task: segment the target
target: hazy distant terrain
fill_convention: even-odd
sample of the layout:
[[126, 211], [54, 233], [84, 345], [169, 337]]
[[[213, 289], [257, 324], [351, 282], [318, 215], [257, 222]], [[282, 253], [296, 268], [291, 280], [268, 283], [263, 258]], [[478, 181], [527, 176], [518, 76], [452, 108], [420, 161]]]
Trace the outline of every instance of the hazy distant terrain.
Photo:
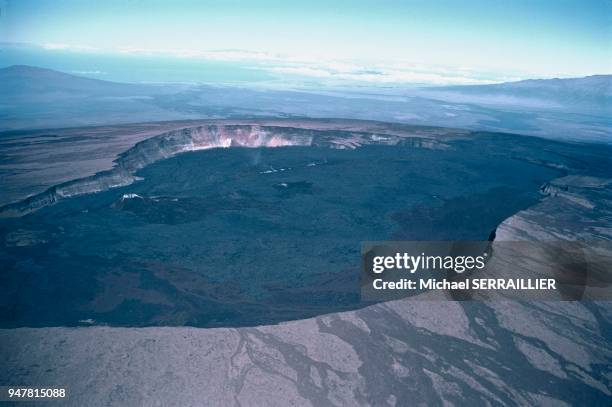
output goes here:
[[388, 92], [384, 89], [371, 89], [358, 92], [327, 89], [278, 90], [244, 85], [150, 84], [117, 83], [87, 78], [29, 66], [13, 66], [0, 70], [0, 129], [5, 130], [144, 122], [149, 121], [215, 118], [240, 118], [337, 117], [508, 132], [562, 139], [609, 142], [611, 138], [610, 87], [612, 76], [604, 75], [575, 79], [556, 79], [488, 85], [435, 88], [409, 88]]
[[443, 100], [498, 106], [531, 108], [535, 110], [542, 109], [557, 109], [561, 111], [569, 111], [577, 113], [609, 115], [612, 111], [612, 75], [596, 75], [582, 78], [537, 80], [526, 80], [517, 82], [487, 85], [450, 86], [426, 89], [424, 94]]

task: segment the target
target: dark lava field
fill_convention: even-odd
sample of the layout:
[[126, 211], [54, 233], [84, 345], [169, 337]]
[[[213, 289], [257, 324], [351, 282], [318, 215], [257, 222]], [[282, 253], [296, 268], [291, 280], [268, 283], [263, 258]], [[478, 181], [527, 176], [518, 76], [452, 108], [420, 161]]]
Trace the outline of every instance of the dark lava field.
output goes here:
[[538, 202], [542, 196], [541, 187], [551, 180], [569, 173], [594, 174], [605, 172], [606, 153], [595, 146], [566, 144], [526, 137], [489, 133], [473, 133], [471, 137], [447, 142], [451, 148], [440, 150], [403, 145], [369, 145], [354, 149], [311, 147], [247, 148], [216, 149], [184, 153], [153, 164], [135, 173], [144, 179], [131, 185], [67, 199], [26, 216], [0, 220], [0, 254], [2, 295], [1, 327], [107, 324], [115, 326], [185, 325], [202, 327], [259, 325], [298, 319], [330, 312], [363, 307], [359, 294], [360, 242], [370, 240], [488, 240], [501, 221]]

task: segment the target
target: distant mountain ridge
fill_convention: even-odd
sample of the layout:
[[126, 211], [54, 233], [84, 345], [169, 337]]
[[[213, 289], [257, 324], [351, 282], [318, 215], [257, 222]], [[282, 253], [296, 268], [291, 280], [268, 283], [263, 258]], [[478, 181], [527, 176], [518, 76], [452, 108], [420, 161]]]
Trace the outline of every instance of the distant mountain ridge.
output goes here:
[[606, 93], [612, 95], [612, 75], [591, 75], [591, 76], [571, 78], [530, 79], [496, 84], [480, 85], [466, 85], [446, 86], [441, 88], [450, 89], [466, 89], [499, 90], [512, 88], [517, 89], [523, 89], [546, 88], [553, 90], [566, 89], [601, 89]]
[[581, 78], [528, 80], [501, 84], [394, 89], [399, 98], [386, 98], [374, 92], [353, 97], [320, 89], [308, 92], [241, 85], [207, 85], [171, 83], [119, 83], [70, 74], [33, 66], [16, 65], [0, 69], [0, 130], [72, 127], [181, 120], [230, 118], [334, 118], [372, 120], [431, 126], [505, 132], [553, 138], [612, 143], [612, 75], [598, 75]]
[[[459, 85], [436, 87], [422, 87], [423, 90], [442, 92], [460, 92], [464, 94], [476, 94], [485, 95], [497, 93], [531, 96], [536, 95], [544, 97], [557, 98], [562, 95], [570, 95], [595, 98], [612, 97], [612, 75], [593, 75], [584, 77], [569, 78], [533, 79], [485, 85]], [[5, 68], [0, 68], [0, 86], [4, 89], [12, 88], [16, 91], [31, 89], [40, 82], [45, 82], [47, 86], [54, 84], [57, 88], [73, 89], [81, 91], [88, 90], [119, 90], [128, 87], [132, 90], [139, 88], [144, 89], [152, 85], [114, 82], [66, 73], [50, 69], [26, 65], [13, 65]]]
[[25, 65], [15, 65], [0, 69], [0, 90], [2, 94], [1, 99], [10, 99], [34, 96], [42, 96], [40, 94], [60, 92], [70, 94], [79, 94], [84, 95], [93, 93], [97, 94], [101, 93], [111, 95], [142, 93], [151, 92], [151, 87], [136, 84], [120, 83], [85, 77], [48, 69]]
[[521, 100], [540, 101], [543, 107], [573, 107], [581, 110], [608, 110], [612, 105], [612, 75], [594, 75], [580, 78], [529, 79], [520, 81], [486, 85], [473, 85], [449, 86], [434, 88], [426, 88], [425, 92], [432, 96], [457, 99], [463, 97], [467, 103], [471, 99], [477, 103], [506, 104], [520, 103]]

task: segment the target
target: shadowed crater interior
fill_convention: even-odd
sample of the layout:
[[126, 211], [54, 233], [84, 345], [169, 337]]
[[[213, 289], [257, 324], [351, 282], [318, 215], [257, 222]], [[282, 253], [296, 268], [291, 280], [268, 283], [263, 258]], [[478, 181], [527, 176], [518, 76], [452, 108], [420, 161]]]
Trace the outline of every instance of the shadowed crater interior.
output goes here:
[[359, 297], [360, 243], [365, 240], [412, 239], [424, 240], [455, 239], [487, 240], [499, 222], [540, 200], [539, 186], [561, 175], [566, 159], [541, 148], [547, 141], [482, 133], [467, 139], [449, 141], [449, 148], [443, 150], [411, 145], [369, 145], [350, 150], [317, 147], [235, 148], [188, 152], [150, 165], [134, 174], [144, 179], [126, 187], [70, 198], [23, 217], [0, 220], [0, 233], [3, 295], [0, 299], [2, 327], [101, 324], [125, 326], [173, 325], [212, 326], [237, 326], [273, 323], [364, 306]]

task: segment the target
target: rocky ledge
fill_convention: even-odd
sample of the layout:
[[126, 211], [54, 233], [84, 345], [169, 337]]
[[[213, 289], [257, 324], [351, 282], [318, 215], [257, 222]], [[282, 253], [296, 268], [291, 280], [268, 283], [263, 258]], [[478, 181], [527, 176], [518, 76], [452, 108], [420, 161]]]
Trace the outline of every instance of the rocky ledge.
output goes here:
[[139, 142], [131, 148], [119, 155], [112, 169], [99, 172], [94, 175], [65, 182], [51, 187], [43, 192], [29, 197], [23, 200], [0, 207], [0, 217], [16, 217], [25, 215], [69, 197], [102, 191], [115, 187], [126, 186], [140, 179], [134, 173], [150, 164], [186, 152], [217, 148], [242, 147], [250, 148], [300, 146], [310, 146], [345, 149], [350, 149], [365, 145], [377, 144], [386, 145], [406, 144], [418, 148], [441, 149], [449, 148], [440, 135], [454, 136], [466, 133], [450, 129], [423, 128], [406, 126], [402, 128], [367, 126], [361, 130], [354, 130], [350, 128], [337, 128], [324, 121], [317, 126], [293, 127], [285, 125], [233, 124], [210, 124], [183, 128], [163, 133]]

